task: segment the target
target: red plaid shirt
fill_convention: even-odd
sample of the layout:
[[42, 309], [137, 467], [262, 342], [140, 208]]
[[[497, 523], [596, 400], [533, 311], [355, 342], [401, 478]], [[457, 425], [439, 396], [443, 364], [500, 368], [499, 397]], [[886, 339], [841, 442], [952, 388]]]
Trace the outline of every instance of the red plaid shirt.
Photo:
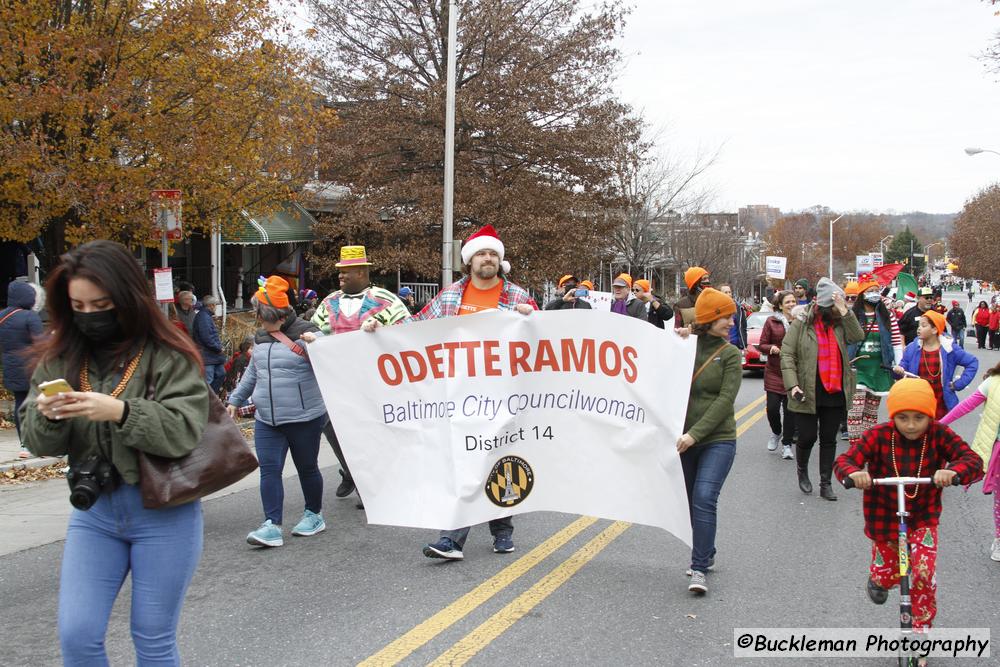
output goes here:
[[942, 378], [941, 349], [930, 351], [922, 350], [920, 359], [918, 363], [918, 373], [920, 377], [928, 381], [931, 386], [934, 393], [937, 404], [936, 419], [941, 419], [947, 412], [944, 401], [943, 394]]
[[[970, 484], [982, 478], [982, 460], [966, 443], [947, 426], [933, 420], [927, 435], [927, 445], [922, 467], [918, 470], [922, 441], [907, 441], [897, 431], [895, 435], [895, 454], [899, 476], [932, 477], [937, 470], [946, 468], [956, 472], [962, 484]], [[837, 480], [842, 480], [852, 473], [860, 471], [867, 463], [867, 469], [872, 478], [897, 477], [892, 463], [891, 450], [891, 437], [896, 428], [891, 421], [877, 425], [863, 434], [859, 441], [836, 459], [834, 470]], [[863, 506], [865, 521], [865, 533], [872, 541], [898, 540], [898, 527], [896, 486], [875, 486], [864, 493]], [[941, 509], [941, 488], [921, 485], [914, 499], [906, 499], [909, 530], [938, 525]], [[911, 495], [914, 487], [905, 487]]]

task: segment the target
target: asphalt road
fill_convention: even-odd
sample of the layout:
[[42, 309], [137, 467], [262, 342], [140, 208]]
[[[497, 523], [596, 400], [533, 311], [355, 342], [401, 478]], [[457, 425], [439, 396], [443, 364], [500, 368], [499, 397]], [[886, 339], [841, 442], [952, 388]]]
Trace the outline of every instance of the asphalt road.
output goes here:
[[[802, 494], [795, 483], [794, 464], [765, 449], [769, 431], [763, 412], [761, 378], [745, 377], [736, 409], [752, 406], [739, 420], [738, 454], [720, 500], [717, 568], [709, 577], [709, 594], [698, 598], [687, 592], [688, 550], [675, 538], [658, 529], [551, 513], [515, 516], [515, 553], [494, 555], [486, 527], [475, 527], [465, 548], [465, 562], [450, 563], [425, 559], [419, 549], [436, 534], [423, 530], [368, 526], [352, 499], [336, 499], [332, 493], [339, 478], [334, 467], [325, 469], [327, 532], [311, 538], [287, 538], [284, 548], [264, 550], [248, 547], [243, 538], [260, 520], [259, 496], [253, 489], [205, 503], [205, 552], [187, 598], [179, 631], [183, 662], [193, 665], [352, 665], [370, 659], [368, 664], [709, 665], [755, 664], [820, 665], [832, 660], [733, 659], [734, 627], [895, 627], [897, 595], [881, 608], [870, 604], [863, 589], [871, 549], [862, 532], [861, 493], [838, 489], [838, 503]], [[988, 627], [1000, 633], [1000, 564], [988, 559], [992, 536], [991, 499], [977, 488], [946, 490], [938, 566], [938, 627]], [[0, 558], [2, 600], [0, 665], [52, 665], [60, 661], [55, 623], [58, 576], [62, 541]], [[112, 664], [135, 663], [128, 627], [128, 583], [112, 616], [106, 643]], [[301, 494], [294, 479], [286, 481], [286, 514], [297, 516]], [[959, 434], [971, 439], [978, 419], [971, 415], [957, 425]], [[1000, 353], [973, 350], [986, 368], [1000, 361]], [[933, 665], [981, 663], [935, 659]], [[861, 664], [896, 664], [886, 658]]]

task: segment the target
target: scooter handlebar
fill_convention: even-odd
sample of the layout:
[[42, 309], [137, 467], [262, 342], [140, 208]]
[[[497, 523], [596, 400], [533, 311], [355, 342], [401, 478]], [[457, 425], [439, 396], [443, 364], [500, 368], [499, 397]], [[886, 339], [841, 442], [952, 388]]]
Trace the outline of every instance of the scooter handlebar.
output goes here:
[[[913, 477], [891, 477], [889, 478], [880, 478], [872, 480], [874, 485], [896, 485], [900, 484], [911, 485], [928, 485], [933, 484], [933, 479], [928, 477], [919, 478]], [[847, 489], [851, 489], [855, 488], [854, 480], [849, 476], [845, 476], [842, 482], [843, 486]], [[962, 483], [957, 475], [952, 480], [952, 486], [958, 486]]]

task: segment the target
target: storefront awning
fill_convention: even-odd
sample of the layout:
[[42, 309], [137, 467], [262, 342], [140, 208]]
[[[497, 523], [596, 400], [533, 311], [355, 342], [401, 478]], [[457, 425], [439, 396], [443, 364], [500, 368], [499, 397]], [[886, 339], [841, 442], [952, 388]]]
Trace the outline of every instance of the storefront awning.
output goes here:
[[299, 204], [292, 202], [285, 202], [269, 215], [254, 215], [245, 210], [240, 211], [244, 224], [237, 232], [224, 234], [222, 238], [222, 244], [255, 245], [277, 243], [288, 243], [311, 242], [316, 239], [311, 227], [317, 222], [314, 217]]

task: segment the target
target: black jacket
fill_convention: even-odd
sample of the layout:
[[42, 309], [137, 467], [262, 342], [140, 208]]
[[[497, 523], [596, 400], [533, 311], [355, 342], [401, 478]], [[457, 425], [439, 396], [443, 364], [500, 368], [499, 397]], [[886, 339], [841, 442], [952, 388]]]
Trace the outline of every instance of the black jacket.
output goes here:
[[553, 299], [544, 306], [544, 310], [580, 309], [592, 309], [591, 303], [579, 298], [572, 302], [563, 301], [563, 297], [558, 297]]
[[946, 319], [949, 325], [952, 329], [954, 331], [967, 328], [967, 320], [964, 311], [959, 307], [954, 307], [946, 314]]
[[903, 316], [899, 319], [899, 329], [904, 338], [906, 346], [916, 338], [918, 322], [919, 317], [923, 315], [923, 311], [920, 310], [919, 306], [913, 306], [904, 312]]
[[660, 304], [659, 309], [654, 309], [652, 302], [650, 303], [647, 317], [648, 321], [661, 329], [665, 329], [665, 323], [673, 318], [674, 314], [673, 310], [661, 297], [654, 294], [652, 299]]

